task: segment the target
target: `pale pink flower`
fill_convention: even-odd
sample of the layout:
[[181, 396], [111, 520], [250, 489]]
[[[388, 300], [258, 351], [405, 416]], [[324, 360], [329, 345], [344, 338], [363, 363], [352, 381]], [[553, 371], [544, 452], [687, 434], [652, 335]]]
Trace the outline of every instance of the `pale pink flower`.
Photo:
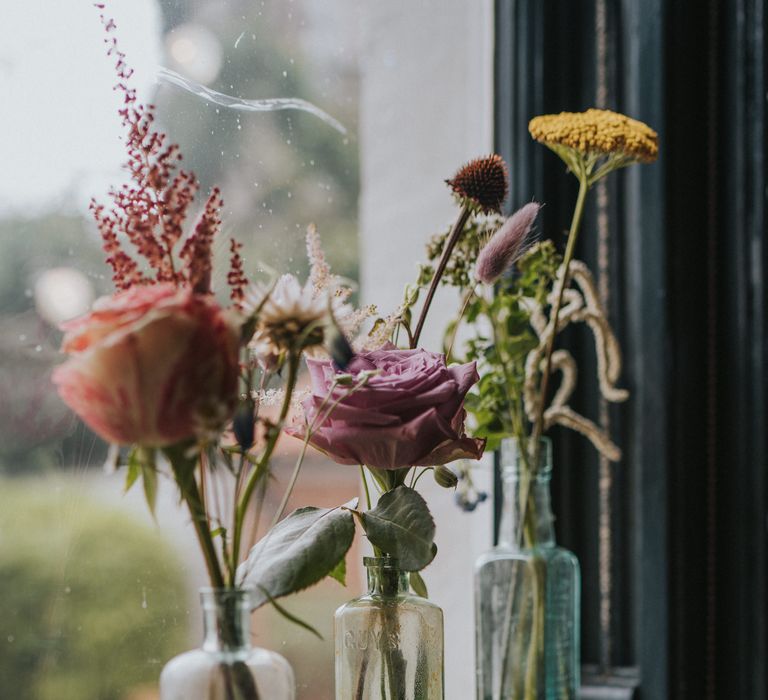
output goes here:
[[170, 445], [219, 428], [230, 418], [238, 399], [239, 322], [222, 310], [209, 295], [196, 294], [188, 287], [178, 289], [172, 282], [137, 287], [97, 300], [92, 313], [63, 325], [65, 333], [62, 349], [72, 356], [54, 370], [53, 379], [62, 398], [88, 426], [107, 441], [118, 444], [138, 444], [157, 447]]

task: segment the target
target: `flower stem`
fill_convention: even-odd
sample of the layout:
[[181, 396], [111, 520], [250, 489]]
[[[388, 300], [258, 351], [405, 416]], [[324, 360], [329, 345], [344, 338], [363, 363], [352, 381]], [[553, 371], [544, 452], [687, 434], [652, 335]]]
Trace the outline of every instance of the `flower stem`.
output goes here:
[[443, 251], [432, 279], [414, 332], [410, 342], [410, 348], [416, 348], [417, 347], [424, 324], [435, 293], [438, 285], [443, 275], [454, 248], [459, 239], [470, 216], [471, 212], [470, 206], [465, 204], [462, 208], [456, 221], [446, 241]]
[[475, 296], [476, 292], [476, 285], [474, 285], [466, 291], [461, 308], [451, 335], [450, 341], [445, 351], [446, 361], [447, 365], [451, 361], [452, 351], [457, 337], [458, 331], [464, 316], [469, 305]]
[[[526, 481], [521, 486], [521, 521], [523, 525], [520, 529], [518, 546], [535, 547], [535, 536], [532, 525], [535, 507], [532, 503], [531, 484], [535, 479], [540, 464], [541, 444], [541, 435], [543, 431], [546, 397], [551, 369], [551, 360], [570, 266], [574, 254], [587, 194], [590, 188], [589, 180], [582, 174], [579, 178], [579, 190], [569, 232], [566, 249], [561, 267], [562, 271], [557, 294], [550, 317], [551, 332], [547, 340], [545, 351], [545, 364], [540, 385], [538, 410], [532, 431], [530, 442], [532, 455], [524, 454], [531, 459]], [[503, 693], [508, 673], [509, 639], [509, 631], [505, 619], [501, 677], [501, 692]], [[535, 610], [530, 652], [534, 645], [542, 642], [538, 638], [543, 631], [537, 620], [545, 611]], [[533, 678], [529, 675], [526, 679], [526, 697], [530, 694]], [[509, 603], [513, 603], [515, 595], [513, 581], [511, 587]], [[533, 602], [536, 607], [544, 605], [542, 596]]]
[[360, 467], [361, 477], [365, 495], [366, 497], [366, 502], [368, 510], [370, 510], [372, 506], [371, 501], [370, 492], [365, 472], [364, 466], [361, 463]]
[[203, 554], [211, 585], [215, 588], [224, 588], [224, 579], [211, 535], [206, 510], [199, 491], [195, 477], [196, 459], [190, 459], [184, 455], [183, 447], [176, 447], [165, 450], [182, 497], [188, 507], [199, 543]]
[[[282, 427], [286, 419], [297, 380], [300, 357], [299, 353], [291, 352], [288, 361], [288, 374], [284, 398], [279, 417], [265, 448], [264, 452], [250, 475], [244, 487], [243, 492], [236, 507], [234, 521], [232, 547], [232, 570], [236, 571], [239, 558], [239, 553], [243, 527], [249, 503], [256, 485], [263, 475], [282, 432]], [[230, 583], [233, 587], [235, 582], [231, 579]]]
[[579, 178], [579, 190], [570, 228], [564, 258], [561, 266], [562, 274], [560, 278], [558, 291], [554, 305], [551, 312], [550, 323], [551, 330], [545, 350], [544, 363], [539, 394], [539, 404], [537, 414], [532, 433], [532, 441], [534, 453], [533, 465], [538, 468], [540, 444], [540, 439], [544, 426], [544, 416], [546, 404], [546, 398], [551, 370], [551, 363], [557, 331], [560, 312], [568, 279], [569, 268], [573, 257], [583, 215], [586, 196], [590, 187], [588, 179], [582, 174]]

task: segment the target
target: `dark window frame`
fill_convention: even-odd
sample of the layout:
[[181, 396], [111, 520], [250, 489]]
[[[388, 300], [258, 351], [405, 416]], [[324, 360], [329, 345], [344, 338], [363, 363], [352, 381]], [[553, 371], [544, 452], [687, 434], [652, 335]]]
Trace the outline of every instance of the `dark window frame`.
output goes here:
[[[611, 290], [609, 310], [625, 352], [624, 384], [633, 392], [629, 403], [609, 410], [612, 432], [624, 449], [624, 461], [610, 469], [611, 487], [601, 502], [599, 461], [581, 437], [556, 432], [556, 473], [553, 485], [560, 542], [578, 552], [585, 573], [582, 615], [586, 697], [641, 698], [645, 700], [732, 698], [755, 700], [768, 696], [765, 661], [768, 644], [768, 528], [766, 336], [766, 101], [766, 0], [496, 0], [495, 105], [496, 147], [511, 166], [512, 207], [534, 198], [546, 201], [542, 229], [550, 237], [567, 227], [575, 191], [558, 160], [528, 137], [527, 120], [536, 114], [593, 107], [601, 95], [606, 106], [646, 121], [660, 132], [661, 158], [653, 166], [637, 166], [611, 177], [599, 212], [608, 217], [610, 233], [607, 269]], [[577, 255], [597, 269], [596, 204], [593, 196]], [[610, 589], [600, 597], [600, 517], [610, 524]], [[563, 340], [578, 357], [583, 377], [590, 377], [594, 360], [589, 341], [574, 331]], [[597, 397], [583, 384], [576, 398], [576, 407], [597, 416]], [[600, 622], [601, 602], [611, 610], [607, 625]]]

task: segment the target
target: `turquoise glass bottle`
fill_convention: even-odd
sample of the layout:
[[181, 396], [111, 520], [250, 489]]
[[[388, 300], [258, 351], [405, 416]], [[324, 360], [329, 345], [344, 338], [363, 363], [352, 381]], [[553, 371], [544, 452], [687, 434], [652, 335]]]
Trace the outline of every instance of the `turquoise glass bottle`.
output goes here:
[[542, 439], [537, 470], [528, 468], [534, 457], [522, 453], [515, 438], [502, 441], [501, 463], [504, 498], [498, 545], [480, 557], [477, 563], [475, 580], [477, 700], [577, 700], [579, 684], [579, 631], [580, 575], [578, 561], [574, 554], [556, 545], [550, 500], [551, 444], [548, 439]]

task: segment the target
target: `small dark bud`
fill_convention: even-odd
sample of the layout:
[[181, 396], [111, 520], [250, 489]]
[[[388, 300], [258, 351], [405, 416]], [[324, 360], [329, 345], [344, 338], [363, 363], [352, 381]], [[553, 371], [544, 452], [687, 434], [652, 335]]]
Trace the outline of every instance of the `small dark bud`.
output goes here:
[[353, 358], [355, 354], [350, 344], [338, 328], [334, 325], [329, 331], [328, 348], [331, 357], [336, 367], [342, 370], [346, 369]]
[[253, 446], [255, 433], [254, 416], [255, 407], [253, 400], [248, 399], [241, 402], [238, 407], [233, 418], [233, 432], [237, 441], [243, 452], [247, 451]]
[[241, 344], [246, 347], [252, 339], [256, 330], [257, 322], [256, 316], [250, 316], [241, 326]]
[[450, 468], [444, 465], [440, 465], [434, 468], [433, 473], [434, 478], [437, 484], [445, 488], [455, 488], [458, 483], [458, 477]]

